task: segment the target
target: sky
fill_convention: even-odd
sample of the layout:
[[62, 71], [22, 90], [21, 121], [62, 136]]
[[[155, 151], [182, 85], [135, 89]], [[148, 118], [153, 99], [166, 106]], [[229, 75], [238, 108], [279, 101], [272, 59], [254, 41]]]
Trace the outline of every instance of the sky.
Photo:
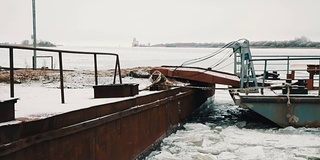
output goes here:
[[[59, 45], [92, 46], [131, 46], [134, 37], [141, 43], [150, 44], [185, 42], [196, 42], [200, 43], [211, 42], [228, 42], [244, 38], [250, 41], [271, 40], [289, 40], [303, 36], [307, 37], [313, 41], [320, 41], [320, 0], [36, 0], [37, 39], [49, 41]], [[0, 15], [1, 19], [0, 28], [0, 42], [20, 43], [26, 39], [31, 39], [32, 31], [32, 0], [0, 0]]]

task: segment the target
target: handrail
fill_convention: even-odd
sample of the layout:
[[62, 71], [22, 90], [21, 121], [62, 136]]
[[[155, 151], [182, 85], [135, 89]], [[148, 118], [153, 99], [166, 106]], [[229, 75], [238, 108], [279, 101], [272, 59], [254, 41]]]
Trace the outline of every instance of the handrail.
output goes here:
[[[258, 62], [259, 61], [263, 61], [264, 63], [264, 74], [266, 73], [267, 67], [269, 61], [287, 61], [287, 65], [286, 63], [287, 69], [287, 73], [289, 73], [289, 67], [290, 61], [308, 60], [318, 60], [319, 62], [318, 66], [319, 65], [320, 67], [320, 56], [298, 56], [280, 55], [276, 55], [272, 57], [286, 57], [284, 58], [266, 58], [250, 59], [249, 61], [255, 62], [254, 61]], [[320, 97], [320, 75], [319, 73], [319, 79], [318, 94]], [[305, 71], [320, 71], [320, 69], [308, 69]], [[263, 76], [263, 83], [262, 85], [264, 88], [265, 84], [265, 76]], [[260, 55], [258, 56], [252, 56], [255, 57], [268, 57], [265, 55]], [[292, 57], [294, 58], [291, 58]]]
[[[50, 58], [51, 62], [51, 69], [54, 69], [53, 64], [53, 56], [36, 56], [36, 58]], [[34, 59], [34, 56], [32, 56], [32, 60]], [[34, 61], [32, 61], [32, 62], [33, 62]], [[34, 66], [34, 65], [33, 64], [33, 66]]]
[[10, 97], [14, 97], [14, 61], [13, 54], [14, 49], [29, 50], [39, 51], [54, 52], [58, 53], [59, 61], [60, 80], [61, 98], [61, 103], [65, 103], [64, 91], [63, 76], [63, 65], [62, 61], [63, 59], [62, 57], [63, 53], [74, 54], [90, 54], [94, 56], [94, 65], [95, 81], [95, 85], [98, 85], [98, 81], [97, 62], [97, 55], [102, 55], [115, 56], [116, 58], [114, 73], [114, 77], [113, 84], [115, 84], [116, 80], [117, 72], [118, 72], [120, 84], [122, 84], [121, 73], [119, 57], [119, 55], [115, 53], [108, 53], [96, 52], [78, 51], [62, 50], [58, 49], [40, 48], [36, 48], [23, 46], [11, 45], [0, 45], [0, 48], [5, 48], [9, 49], [9, 53], [10, 69], [9, 67], [10, 73]]
[[[271, 61], [276, 61], [291, 60], [319, 60], [320, 58], [320, 57], [316, 58], [275, 58], [261, 59], [252, 59], [248, 61], [266, 61], [264, 60]], [[290, 57], [289, 55], [288, 57]], [[300, 57], [302, 57], [301, 55]]]

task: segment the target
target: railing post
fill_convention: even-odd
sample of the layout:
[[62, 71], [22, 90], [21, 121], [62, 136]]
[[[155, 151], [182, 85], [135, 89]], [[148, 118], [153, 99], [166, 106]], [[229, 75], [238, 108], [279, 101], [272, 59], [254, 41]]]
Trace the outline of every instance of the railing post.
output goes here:
[[10, 65], [10, 97], [13, 98], [14, 96], [14, 66], [13, 49], [11, 46], [9, 49]]
[[53, 56], [51, 56], [51, 69], [53, 70], [54, 69], [53, 66]]
[[265, 60], [264, 68], [263, 81], [262, 87], [265, 87], [266, 71], [267, 67], [267, 60]]
[[115, 84], [117, 71], [118, 71], [120, 84], [122, 84], [121, 72], [120, 67], [119, 57], [117, 54], [116, 59], [116, 63], [114, 73], [114, 79], [113, 83]]
[[94, 67], [95, 81], [95, 85], [98, 85], [98, 80], [97, 67], [97, 54], [94, 54]]
[[62, 57], [62, 53], [60, 50], [59, 55], [59, 63], [60, 77], [60, 82], [61, 96], [61, 103], [65, 104], [63, 103], [65, 103], [64, 90], [64, 86], [63, 79], [64, 81], [63, 74], [63, 70]]
[[[319, 71], [318, 76], [319, 74], [318, 81], [318, 94], [320, 97], [320, 69], [318, 67], [318, 73]], [[319, 61], [319, 67], [320, 65], [320, 59]]]
[[117, 58], [118, 70], [119, 78], [120, 84], [122, 84], [122, 80], [121, 73], [120, 64], [119, 57], [117, 54]]
[[287, 74], [289, 74], [289, 70], [290, 68], [289, 69], [290, 62], [289, 58], [291, 57], [287, 56]]

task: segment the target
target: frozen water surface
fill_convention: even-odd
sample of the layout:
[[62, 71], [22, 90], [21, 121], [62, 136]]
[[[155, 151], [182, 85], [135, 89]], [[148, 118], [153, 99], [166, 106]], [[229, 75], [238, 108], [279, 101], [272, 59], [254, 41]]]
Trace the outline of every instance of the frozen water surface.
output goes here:
[[159, 148], [151, 153], [146, 159], [162, 160], [165, 159], [196, 159], [200, 160], [243, 159], [245, 160], [250, 159], [254, 160], [259, 159], [277, 159], [281, 160], [286, 159], [320, 159], [320, 129], [316, 128], [295, 128], [291, 127], [283, 128], [278, 127], [264, 119], [258, 120], [261, 118], [256, 119], [257, 115], [248, 111], [238, 108], [232, 104], [232, 100], [228, 98], [228, 92], [219, 90], [216, 94], [213, 100], [199, 109], [187, 123], [183, 125], [183, 129], [179, 130], [175, 133], [164, 139]]

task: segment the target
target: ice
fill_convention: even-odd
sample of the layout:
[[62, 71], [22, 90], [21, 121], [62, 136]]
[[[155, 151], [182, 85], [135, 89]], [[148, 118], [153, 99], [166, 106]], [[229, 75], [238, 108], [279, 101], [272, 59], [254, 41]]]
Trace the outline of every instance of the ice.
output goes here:
[[[269, 129], [251, 129], [239, 128], [236, 126], [229, 126], [225, 128], [219, 126], [212, 128], [208, 126], [203, 126], [203, 124], [192, 124], [188, 123], [184, 125], [185, 130], [180, 130], [163, 140], [162, 147], [156, 152], [158, 156], [165, 156], [170, 155], [170, 158], [189, 159], [253, 159], [316, 159], [320, 157], [320, 137], [317, 135], [309, 133], [305, 133], [299, 129], [289, 127], [277, 130]], [[152, 155], [151, 157], [147, 157], [147, 159], [153, 159]]]
[[210, 130], [210, 127], [207, 126], [199, 123], [197, 124], [188, 124], [184, 125], [184, 128], [188, 131], [196, 130], [200, 130], [205, 131], [206, 130]]
[[255, 146], [253, 147], [247, 147], [241, 148], [235, 151], [235, 156], [239, 157], [241, 159], [260, 159], [265, 158], [264, 150], [262, 146]]

